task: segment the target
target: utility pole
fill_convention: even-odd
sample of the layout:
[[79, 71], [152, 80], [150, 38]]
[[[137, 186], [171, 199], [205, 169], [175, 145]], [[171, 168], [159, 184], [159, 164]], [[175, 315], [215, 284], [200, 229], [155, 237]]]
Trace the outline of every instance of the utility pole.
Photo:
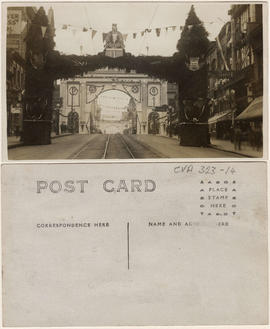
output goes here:
[[172, 115], [172, 108], [173, 107], [169, 106], [168, 111], [169, 128], [169, 137], [172, 137], [172, 117], [171, 119]]
[[231, 17], [231, 34], [232, 50], [232, 58], [231, 69], [232, 71], [236, 71], [236, 58], [235, 41], [236, 36], [235, 34], [236, 30], [235, 25], [235, 21], [234, 17]]

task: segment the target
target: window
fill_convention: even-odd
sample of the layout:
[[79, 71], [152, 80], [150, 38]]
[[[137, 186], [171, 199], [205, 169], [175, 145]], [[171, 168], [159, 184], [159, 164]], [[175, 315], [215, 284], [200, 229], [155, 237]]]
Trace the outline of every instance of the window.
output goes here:
[[250, 9], [250, 22], [256, 22], [256, 6], [255, 4], [251, 4], [249, 5]]
[[250, 64], [254, 64], [254, 52], [252, 47], [250, 47]]
[[248, 6], [242, 14], [241, 14], [240, 18], [240, 22], [241, 30], [242, 32], [246, 32], [247, 24], [249, 21], [249, 9]]
[[241, 67], [244, 68], [250, 65], [251, 64], [250, 61], [250, 50], [249, 46], [244, 46], [246, 47], [241, 48]]

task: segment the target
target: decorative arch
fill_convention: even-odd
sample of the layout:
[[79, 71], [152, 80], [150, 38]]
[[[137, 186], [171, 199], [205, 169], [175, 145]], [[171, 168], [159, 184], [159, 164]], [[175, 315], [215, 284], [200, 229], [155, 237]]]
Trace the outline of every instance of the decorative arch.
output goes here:
[[86, 104], [89, 104], [95, 100], [103, 93], [112, 90], [123, 92], [133, 99], [138, 103], [141, 103], [141, 93], [142, 95], [141, 88], [142, 88], [140, 83], [139, 82], [129, 83], [122, 83], [116, 82], [112, 80], [107, 80], [109, 81], [101, 85], [99, 82], [86, 82]]

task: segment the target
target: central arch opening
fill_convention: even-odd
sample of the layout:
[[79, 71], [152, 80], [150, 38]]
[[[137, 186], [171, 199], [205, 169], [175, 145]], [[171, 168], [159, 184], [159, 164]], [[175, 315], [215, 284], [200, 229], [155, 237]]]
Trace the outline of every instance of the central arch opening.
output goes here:
[[129, 95], [122, 91], [118, 90], [108, 90], [99, 95], [97, 99], [97, 107], [98, 111], [96, 119], [96, 125], [97, 129], [100, 133], [107, 134], [136, 134], [136, 108], [135, 101]]

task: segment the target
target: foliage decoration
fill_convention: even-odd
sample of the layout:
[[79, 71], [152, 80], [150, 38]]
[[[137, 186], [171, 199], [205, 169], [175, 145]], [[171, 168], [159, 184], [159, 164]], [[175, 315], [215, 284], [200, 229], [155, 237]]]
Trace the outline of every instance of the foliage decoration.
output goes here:
[[[54, 46], [53, 33], [49, 25], [47, 16], [43, 7], [41, 7], [37, 12], [30, 25], [28, 33], [26, 37], [26, 55], [25, 78], [24, 114], [23, 115], [24, 120], [23, 127], [23, 134], [22, 138], [25, 144], [46, 144], [50, 143], [50, 132], [52, 113], [52, 94], [54, 86], [54, 75], [47, 70], [48, 61], [52, 54]], [[44, 36], [42, 32], [42, 28], [46, 30]]]
[[[125, 52], [123, 57], [113, 58], [106, 56], [104, 52], [93, 56], [64, 55], [54, 50], [54, 43], [53, 39], [54, 33], [48, 23], [48, 19], [43, 8], [39, 9], [30, 27], [27, 39], [26, 88], [25, 108], [24, 117], [28, 120], [43, 120], [49, 122], [51, 119], [52, 93], [54, 86], [54, 81], [58, 79], [67, 79], [82, 76], [88, 72], [103, 68], [113, 68], [124, 69], [128, 72], [134, 70], [138, 73], [143, 73], [153, 77], [177, 83], [179, 87], [180, 107], [179, 117], [182, 122], [193, 120], [189, 116], [185, 115], [183, 100], [191, 99], [195, 100], [199, 98], [206, 99], [207, 91], [207, 67], [204, 62], [206, 53], [209, 46], [208, 34], [195, 12], [194, 7], [192, 6], [185, 23], [185, 25], [177, 45], [177, 51], [172, 57], [154, 56], [134, 56]], [[200, 65], [198, 70], [191, 71], [187, 64], [191, 57], [200, 57]], [[202, 115], [200, 112], [197, 116], [199, 122], [207, 122], [207, 111]], [[25, 135], [31, 143], [34, 138], [38, 138], [35, 132], [30, 139], [26, 131]], [[44, 37], [42, 36], [41, 27], [47, 27]], [[45, 140], [50, 135], [48, 131]], [[43, 143], [39, 139], [38, 144]], [[25, 131], [30, 128], [24, 127]], [[46, 129], [50, 129], [48, 124]]]

